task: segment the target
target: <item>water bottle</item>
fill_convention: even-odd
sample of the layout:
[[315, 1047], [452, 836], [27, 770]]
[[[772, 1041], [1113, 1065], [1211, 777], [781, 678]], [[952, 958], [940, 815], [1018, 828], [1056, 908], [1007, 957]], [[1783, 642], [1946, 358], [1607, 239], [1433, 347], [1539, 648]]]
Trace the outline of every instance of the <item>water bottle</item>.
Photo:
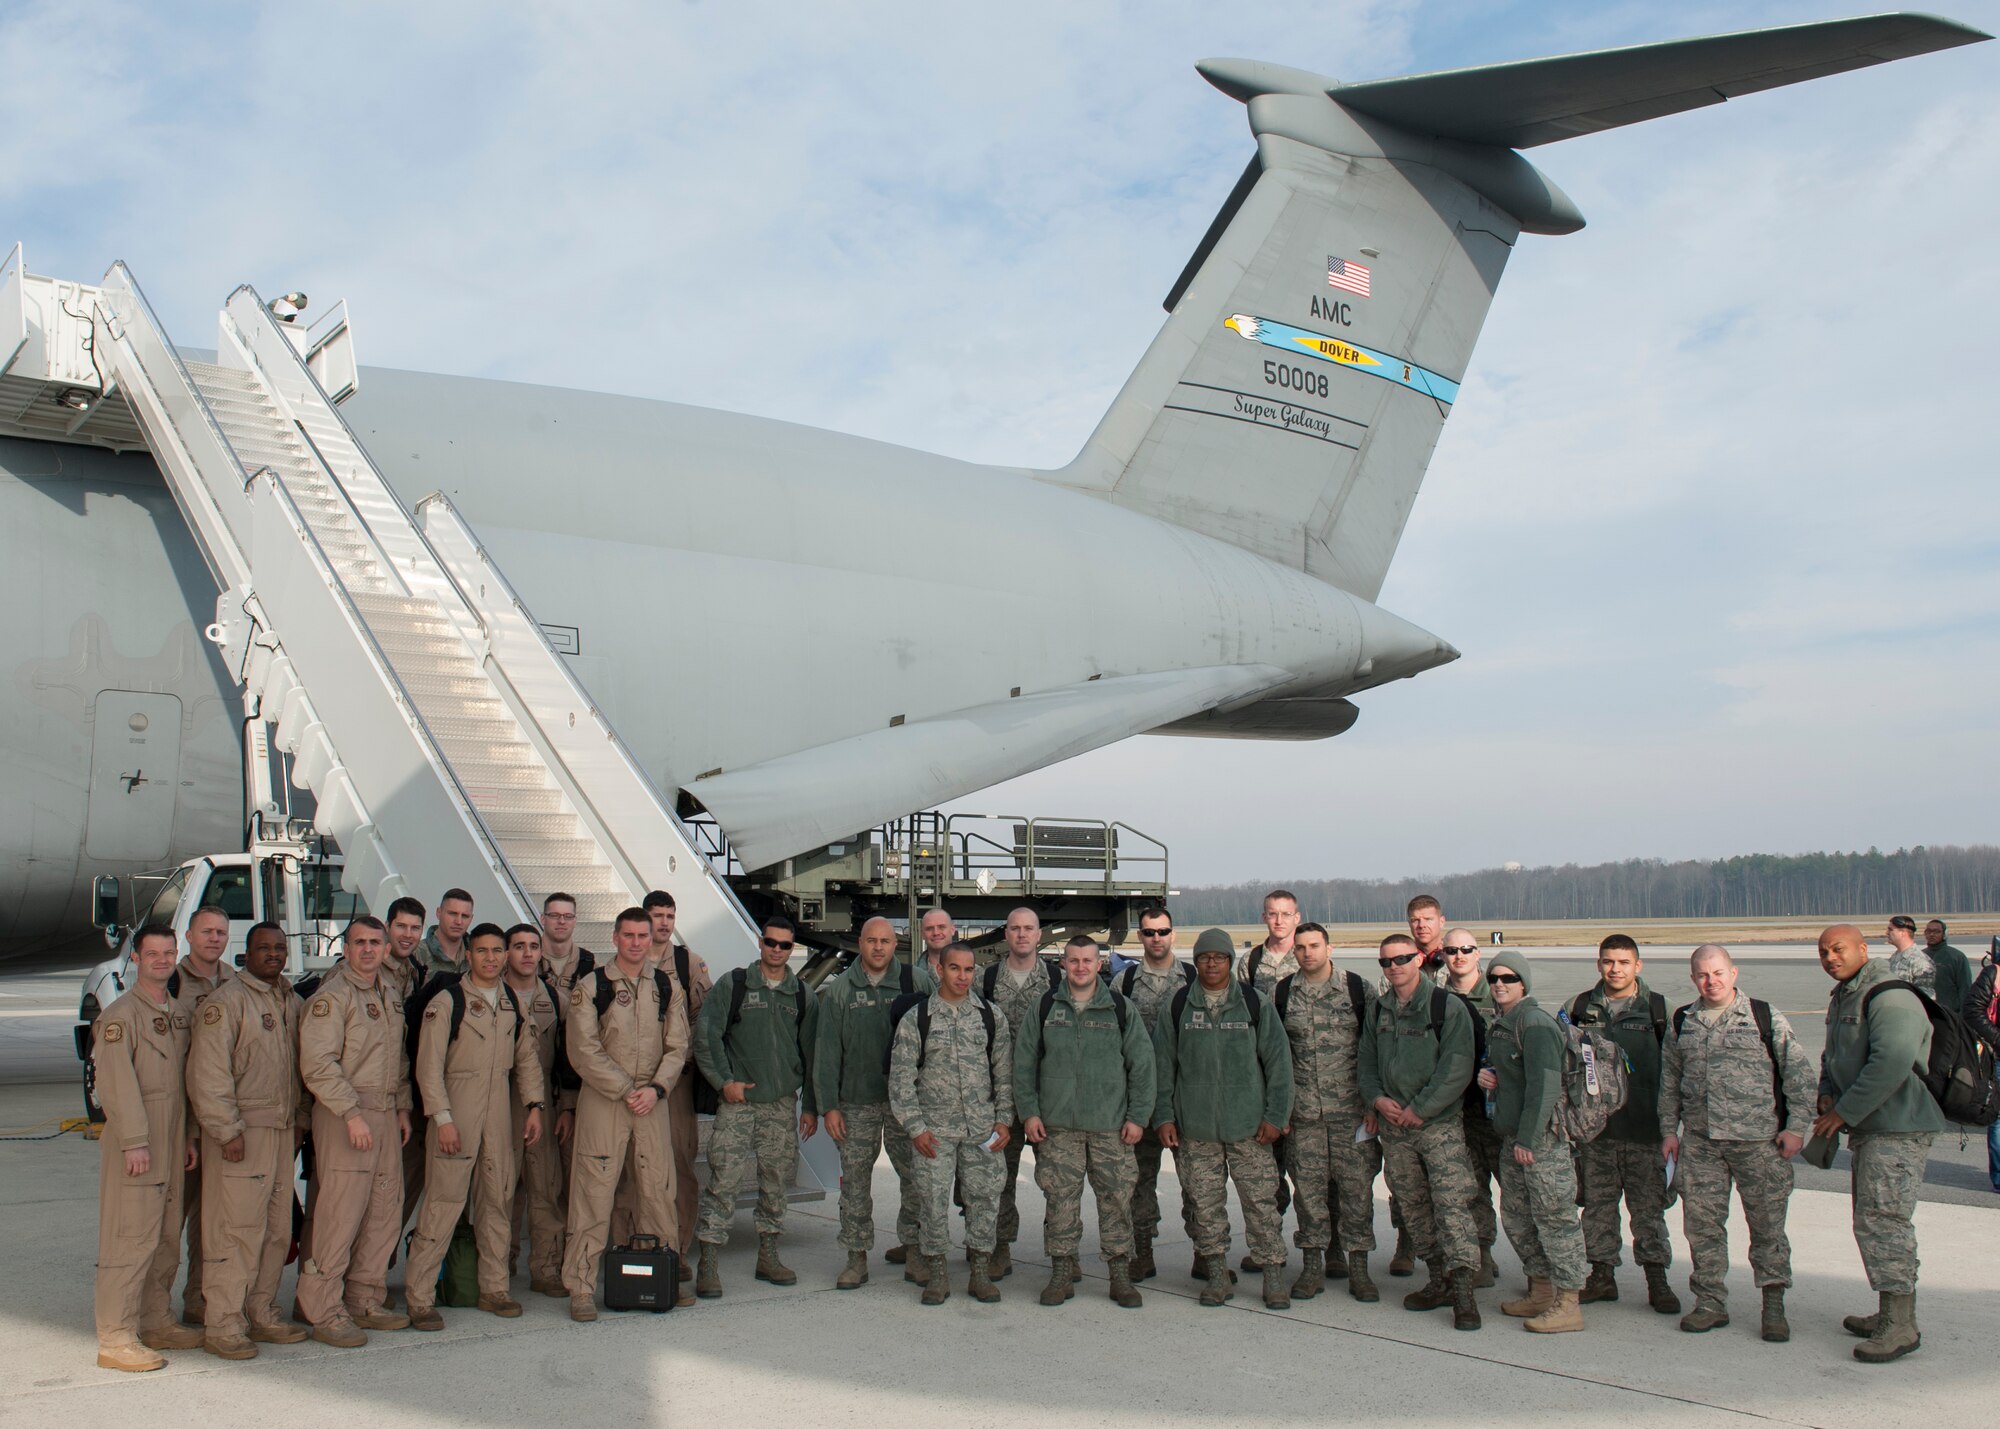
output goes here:
[[[1491, 1123], [1495, 1118], [1496, 1088], [1486, 1088], [1484, 1096], [1484, 1107], [1487, 1120]], [[1492, 1065], [1489, 1056], [1481, 1058], [1481, 1070], [1492, 1070]]]

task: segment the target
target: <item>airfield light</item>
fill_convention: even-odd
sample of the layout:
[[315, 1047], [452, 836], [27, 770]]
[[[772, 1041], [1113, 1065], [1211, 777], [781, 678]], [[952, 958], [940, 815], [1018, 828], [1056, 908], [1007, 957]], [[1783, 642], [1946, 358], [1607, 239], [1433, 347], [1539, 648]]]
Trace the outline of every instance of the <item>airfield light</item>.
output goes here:
[[56, 399], [58, 403], [72, 410], [80, 412], [89, 410], [91, 403], [90, 395], [84, 390], [79, 388], [71, 388], [60, 394]]

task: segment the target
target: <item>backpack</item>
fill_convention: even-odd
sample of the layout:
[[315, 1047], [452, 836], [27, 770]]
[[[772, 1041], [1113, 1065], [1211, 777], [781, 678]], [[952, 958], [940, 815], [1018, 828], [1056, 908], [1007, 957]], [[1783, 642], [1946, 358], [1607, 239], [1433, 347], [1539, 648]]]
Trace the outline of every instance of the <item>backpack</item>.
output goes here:
[[[890, 1036], [883, 1055], [884, 1074], [890, 1071], [896, 1034], [903, 1016], [914, 1008], [916, 1014], [919, 1044], [916, 1067], [920, 1072], [925, 1065], [931, 1024], [930, 1003], [933, 994], [912, 993], [898, 997], [891, 1006]], [[990, 1058], [997, 1027], [994, 1011], [983, 999], [974, 998], [984, 1027], [990, 1069]]]
[[[1238, 983], [1239, 989], [1243, 997], [1252, 1029], [1259, 1029], [1261, 1024], [1261, 997], [1249, 983]], [[1171, 1003], [1170, 1015], [1177, 1031], [1195, 983], [1192, 979], [1176, 992]]]
[[[466, 1014], [466, 997], [460, 973], [438, 973], [405, 1003], [407, 1053], [411, 1062], [411, 1080], [413, 1095], [419, 1110], [428, 1115], [423, 1105], [422, 1086], [414, 1071], [424, 1010], [438, 995], [445, 995], [450, 1001], [447, 1046], [456, 1040]], [[517, 1047], [527, 1020], [514, 989], [503, 980], [499, 985], [515, 1015], [514, 1040]]]
[[[1366, 985], [1360, 975], [1348, 970], [1344, 975], [1358, 1031], [1365, 1024], [1366, 1010]], [[1292, 984], [1297, 974], [1292, 974], [1279, 981], [1274, 990], [1274, 1001], [1281, 1022], [1286, 1018], [1290, 999]]]
[[[1136, 961], [1124, 970], [1120, 980], [1121, 984], [1118, 990], [1128, 999], [1132, 996], [1137, 977], [1143, 964]], [[1192, 984], [1195, 977], [1194, 969], [1191, 963], [1180, 963], [1179, 967], [1185, 984]]]
[[1995, 1051], [1959, 1013], [1941, 1006], [1914, 984], [1903, 980], [1885, 980], [1865, 991], [1859, 1013], [1865, 1019], [1868, 1005], [1878, 993], [1892, 987], [1908, 990], [1918, 998], [1930, 1022], [1933, 1034], [1928, 1063], [1915, 1065], [1913, 1069], [1948, 1121], [1964, 1126], [1989, 1127], [2000, 1121], [2000, 1088], [1995, 1085]]
[[[1776, 1047], [1770, 1004], [1756, 999], [1748, 999], [1753, 1018], [1772, 1068], [1774, 1102], [1780, 1131], [1789, 1123], [1789, 1101], [1784, 1089], [1783, 1079]], [[1693, 1007], [1692, 1003], [1676, 1009], [1672, 1017], [1672, 1026], [1676, 1037], [1681, 1037], [1687, 1016]]]
[[1557, 1018], [1567, 1044], [1556, 1123], [1576, 1146], [1596, 1140], [1613, 1116], [1625, 1106], [1629, 1095], [1630, 1066], [1621, 1048], [1596, 1028], [1579, 1028], [1570, 1022], [1566, 1010]]
[[[980, 990], [984, 999], [990, 1002], [995, 999], [998, 976], [1004, 963], [1003, 958], [988, 965], [981, 975]], [[1051, 991], [1060, 988], [1063, 978], [1059, 963], [1046, 958], [1038, 958], [1048, 979]]]
[[[1665, 996], [1655, 992], [1648, 992], [1648, 1011], [1656, 1042], [1663, 1043], [1668, 1020]], [[1571, 1002], [1569, 1009], [1569, 1021], [1575, 1025], [1596, 989], [1592, 989], [1580, 994]], [[1678, 1020], [1675, 1025], [1678, 1033], [1679, 1027]]]
[[[1126, 999], [1120, 994], [1112, 990], [1111, 997], [1121, 1037], [1127, 1029], [1128, 1009]], [[1041, 997], [1038, 1012], [1038, 1025], [1045, 1025], [1058, 992], [1052, 989]]]
[[[617, 991], [611, 980], [608, 967], [597, 967], [592, 970], [592, 1005], [597, 1016], [601, 1018], [613, 1004]], [[557, 1070], [560, 1085], [573, 1089], [582, 1086], [581, 1079], [570, 1063], [566, 1034], [559, 1044]], [[659, 1020], [664, 1024], [671, 997], [671, 987], [664, 973], [656, 968], [652, 974], [656, 988]], [[702, 1079], [697, 1079], [696, 1090], [698, 1096]]]
[[[795, 1035], [798, 1039], [802, 1084], [811, 1097], [812, 1060], [804, 1043], [806, 1021], [806, 991], [803, 981], [799, 979], [794, 995], [796, 1010]], [[738, 967], [729, 974], [729, 1006], [721, 1036], [724, 1040], [739, 1020], [747, 991], [747, 969]], [[698, 1070], [694, 1086], [697, 1113], [713, 1115], [720, 1105], [720, 1089], [709, 1084], [706, 1076]], [[684, 949], [676, 948], [677, 973], [685, 977], [688, 964]]]
[[1446, 998], [1457, 998], [1465, 1007], [1473, 1030], [1475, 1074], [1468, 1082], [1461, 1099], [1464, 1114], [1486, 1121], [1485, 1090], [1478, 1085], [1477, 1069], [1488, 1064], [1487, 1035], [1485, 1021], [1475, 1004], [1466, 996], [1441, 984], [1434, 984], [1432, 991], [1430, 1010], [1430, 1032], [1440, 1045], [1449, 1005]]

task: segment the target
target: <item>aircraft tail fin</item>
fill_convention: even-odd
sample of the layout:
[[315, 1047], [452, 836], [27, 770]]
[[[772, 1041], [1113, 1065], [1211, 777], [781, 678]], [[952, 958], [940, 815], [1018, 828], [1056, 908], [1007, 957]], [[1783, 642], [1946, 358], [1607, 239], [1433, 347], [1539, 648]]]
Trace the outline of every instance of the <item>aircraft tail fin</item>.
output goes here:
[[1573, 233], [1584, 221], [1568, 197], [1513, 148], [1628, 123], [1776, 86], [1986, 38], [1969, 28], [1926, 16], [1888, 15], [1354, 84], [1251, 60], [1210, 60], [1197, 67], [1208, 81], [1245, 104], [1258, 148], [1167, 298], [1168, 320], [1077, 459], [1048, 478], [1254, 551], [1372, 601], [1379, 591], [1508, 257], [1520, 232]]

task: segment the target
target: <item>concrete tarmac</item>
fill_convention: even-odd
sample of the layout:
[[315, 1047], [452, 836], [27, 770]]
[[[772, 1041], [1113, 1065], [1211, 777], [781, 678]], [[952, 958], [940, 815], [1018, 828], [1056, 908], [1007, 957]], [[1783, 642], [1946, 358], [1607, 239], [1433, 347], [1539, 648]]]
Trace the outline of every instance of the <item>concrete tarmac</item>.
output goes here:
[[[1001, 1305], [979, 1306], [963, 1293], [964, 1260], [952, 1255], [953, 1299], [932, 1310], [877, 1256], [870, 1285], [846, 1294], [830, 1288], [842, 1262], [833, 1202], [794, 1206], [784, 1252], [801, 1283], [783, 1290], [751, 1279], [755, 1238], [745, 1214], [722, 1260], [726, 1297], [662, 1316], [606, 1314], [596, 1325], [573, 1325], [562, 1302], [526, 1293], [520, 1320], [449, 1309], [442, 1334], [381, 1333], [361, 1350], [268, 1346], [244, 1365], [181, 1351], [163, 1371], [136, 1377], [95, 1369], [90, 1307], [98, 1146], [70, 1134], [51, 1141], [0, 1141], [0, 1205], [8, 1209], [9, 1271], [0, 1285], [0, 1423], [447, 1425], [1112, 1424], [1385, 1422], [1527, 1424], [1587, 1414], [1604, 1423], [1699, 1425], [1757, 1419], [1873, 1428], [1979, 1422], [1991, 1411], [1993, 1345], [2000, 1340], [1999, 1256], [1991, 1252], [2000, 1195], [1962, 1206], [1927, 1195], [1915, 1216], [1925, 1261], [1919, 1302], [1924, 1348], [1896, 1365], [1872, 1368], [1854, 1362], [1839, 1316], [1873, 1308], [1848, 1227], [1849, 1199], [1836, 1190], [1800, 1189], [1792, 1203], [1791, 1344], [1761, 1343], [1740, 1215], [1732, 1223], [1732, 1326], [1697, 1338], [1645, 1307], [1642, 1279], [1626, 1257], [1620, 1303], [1587, 1307], [1584, 1334], [1532, 1337], [1497, 1309], [1523, 1282], [1503, 1242], [1501, 1286], [1480, 1293], [1485, 1329], [1455, 1334], [1444, 1311], [1413, 1315], [1398, 1302], [1415, 1281], [1389, 1279], [1387, 1204], [1377, 1200], [1379, 1306], [1357, 1305], [1335, 1281], [1324, 1296], [1280, 1313], [1263, 1310], [1252, 1276], [1227, 1308], [1203, 1311], [1187, 1273], [1190, 1251], [1171, 1212], [1144, 1309], [1124, 1312], [1109, 1302], [1088, 1210], [1083, 1282], [1067, 1307], [1041, 1308], [1040, 1197], [1023, 1167], [1023, 1239]], [[74, 1008], [75, 978], [0, 978], [0, 1126], [13, 1130], [80, 1109], [61, 998]], [[885, 1160], [875, 1170], [877, 1226], [892, 1227], [896, 1185]], [[1685, 1294], [1685, 1246], [1676, 1238], [1675, 1285]], [[1170, 1208], [1178, 1194], [1168, 1173], [1161, 1197]]]

